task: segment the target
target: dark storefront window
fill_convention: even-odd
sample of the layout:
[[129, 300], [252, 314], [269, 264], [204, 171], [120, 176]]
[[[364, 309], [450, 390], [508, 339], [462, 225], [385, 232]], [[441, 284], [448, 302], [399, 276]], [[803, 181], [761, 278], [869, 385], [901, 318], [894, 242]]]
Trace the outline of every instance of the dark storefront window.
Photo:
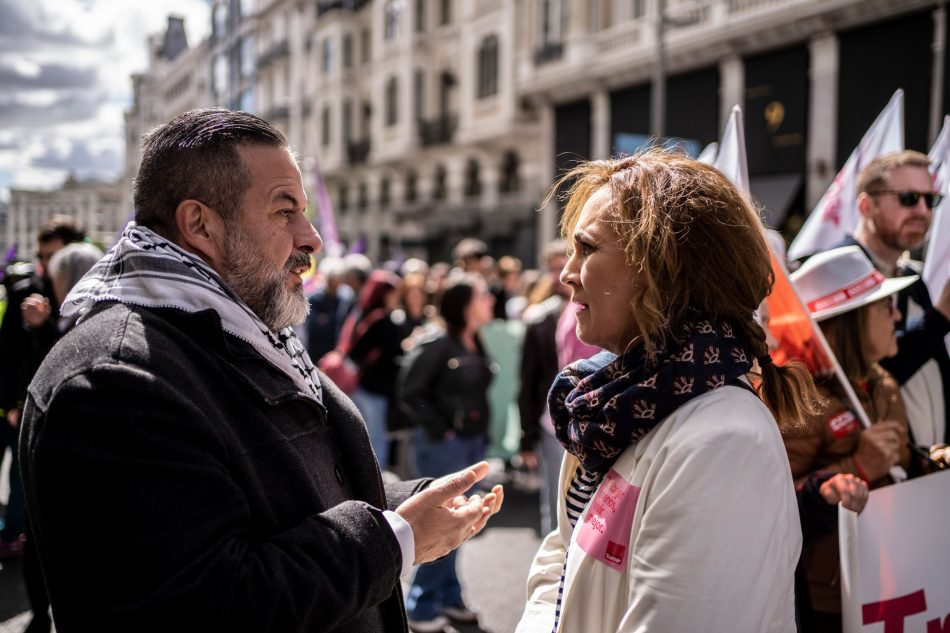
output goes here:
[[649, 83], [637, 86], [624, 88], [610, 93], [611, 155], [615, 156], [632, 153], [640, 142], [648, 140], [650, 132], [650, 101], [651, 89]]
[[[666, 84], [666, 122], [665, 137], [677, 139], [684, 150], [696, 156], [708, 143], [718, 140], [720, 132], [719, 113], [719, 71], [714, 67], [668, 77]], [[651, 143], [650, 117], [652, 86], [648, 83], [616, 90], [610, 93], [611, 125], [611, 155], [631, 154]]]
[[720, 91], [720, 76], [718, 67], [712, 67], [670, 77], [667, 84], [666, 125], [665, 135], [669, 137], [675, 137], [697, 145], [691, 145], [691, 149], [698, 147], [698, 152], [708, 144], [719, 139], [721, 132], [719, 95]]
[[557, 106], [555, 110], [555, 162], [557, 176], [572, 167], [580, 160], [586, 160], [590, 158], [592, 133], [591, 118], [591, 105], [588, 99]]
[[806, 151], [809, 99], [809, 54], [806, 46], [798, 46], [744, 59], [745, 82], [744, 126], [752, 194], [763, 213], [766, 224], [773, 228], [782, 228], [790, 215], [804, 215], [804, 175], [806, 171]]
[[803, 172], [805, 168], [809, 94], [809, 81], [808, 77], [809, 57], [807, 49], [802, 46], [745, 59], [745, 132], [750, 174], [788, 172]]
[[905, 144], [907, 148], [926, 152], [929, 148], [928, 135], [934, 25], [930, 10], [902, 18], [839, 34], [839, 64], [837, 130], [837, 167], [841, 167], [897, 88], [904, 88]]

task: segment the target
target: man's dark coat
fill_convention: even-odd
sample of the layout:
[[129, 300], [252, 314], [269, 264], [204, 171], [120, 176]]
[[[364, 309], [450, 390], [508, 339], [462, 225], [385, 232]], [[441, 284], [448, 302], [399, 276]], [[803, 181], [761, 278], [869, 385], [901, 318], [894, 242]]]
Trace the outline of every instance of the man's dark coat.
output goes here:
[[407, 482], [385, 490], [361, 419], [353, 404], [322, 375], [324, 408], [299, 394], [292, 381], [241, 340], [224, 332], [214, 310], [190, 314], [174, 309], [148, 309], [111, 303], [101, 304], [53, 348], [31, 385], [26, 409], [21, 450], [27, 504], [49, 590], [56, 626], [61, 633], [76, 631], [371, 632], [407, 630], [399, 582], [402, 552], [380, 508], [393, 508], [426, 483]]

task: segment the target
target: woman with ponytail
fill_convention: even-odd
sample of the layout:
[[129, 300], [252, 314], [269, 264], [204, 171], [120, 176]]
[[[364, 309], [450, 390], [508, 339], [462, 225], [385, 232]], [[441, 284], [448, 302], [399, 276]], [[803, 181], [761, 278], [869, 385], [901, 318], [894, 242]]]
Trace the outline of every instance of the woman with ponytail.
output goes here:
[[[561, 470], [557, 529], [543, 540], [529, 575], [528, 602], [518, 632], [630, 631], [795, 632], [794, 573], [802, 540], [792, 480], [780, 433], [781, 425], [794, 425], [814, 412], [814, 386], [805, 367], [772, 365], [764, 332], [754, 318], [754, 311], [770, 290], [773, 279], [763, 227], [747, 199], [718, 170], [679, 154], [652, 149], [636, 156], [583, 163], [564, 176], [551, 195], [569, 182], [561, 228], [573, 251], [561, 277], [578, 306], [577, 335], [606, 351], [566, 367], [551, 386], [549, 405], [557, 436], [567, 451]], [[756, 359], [762, 370], [756, 381], [747, 378]]]

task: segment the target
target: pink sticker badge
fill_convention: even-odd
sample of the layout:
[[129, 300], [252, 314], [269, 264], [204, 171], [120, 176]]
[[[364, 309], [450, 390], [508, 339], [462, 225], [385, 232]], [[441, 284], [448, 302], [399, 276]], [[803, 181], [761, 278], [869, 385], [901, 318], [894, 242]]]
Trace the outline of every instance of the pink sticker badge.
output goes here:
[[605, 476], [596, 493], [590, 502], [590, 507], [579, 528], [577, 542], [588, 555], [619, 571], [624, 571], [635, 509], [640, 492], [639, 488], [629, 483], [614, 470], [610, 470]]

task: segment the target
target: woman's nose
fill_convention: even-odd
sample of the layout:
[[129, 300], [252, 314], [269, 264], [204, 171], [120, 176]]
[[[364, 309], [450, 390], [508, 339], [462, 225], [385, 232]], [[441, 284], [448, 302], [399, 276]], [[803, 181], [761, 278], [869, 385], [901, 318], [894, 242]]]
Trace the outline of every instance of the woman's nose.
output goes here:
[[560, 282], [565, 285], [576, 285], [578, 278], [576, 268], [576, 251], [574, 251], [569, 258], [559, 276]]

